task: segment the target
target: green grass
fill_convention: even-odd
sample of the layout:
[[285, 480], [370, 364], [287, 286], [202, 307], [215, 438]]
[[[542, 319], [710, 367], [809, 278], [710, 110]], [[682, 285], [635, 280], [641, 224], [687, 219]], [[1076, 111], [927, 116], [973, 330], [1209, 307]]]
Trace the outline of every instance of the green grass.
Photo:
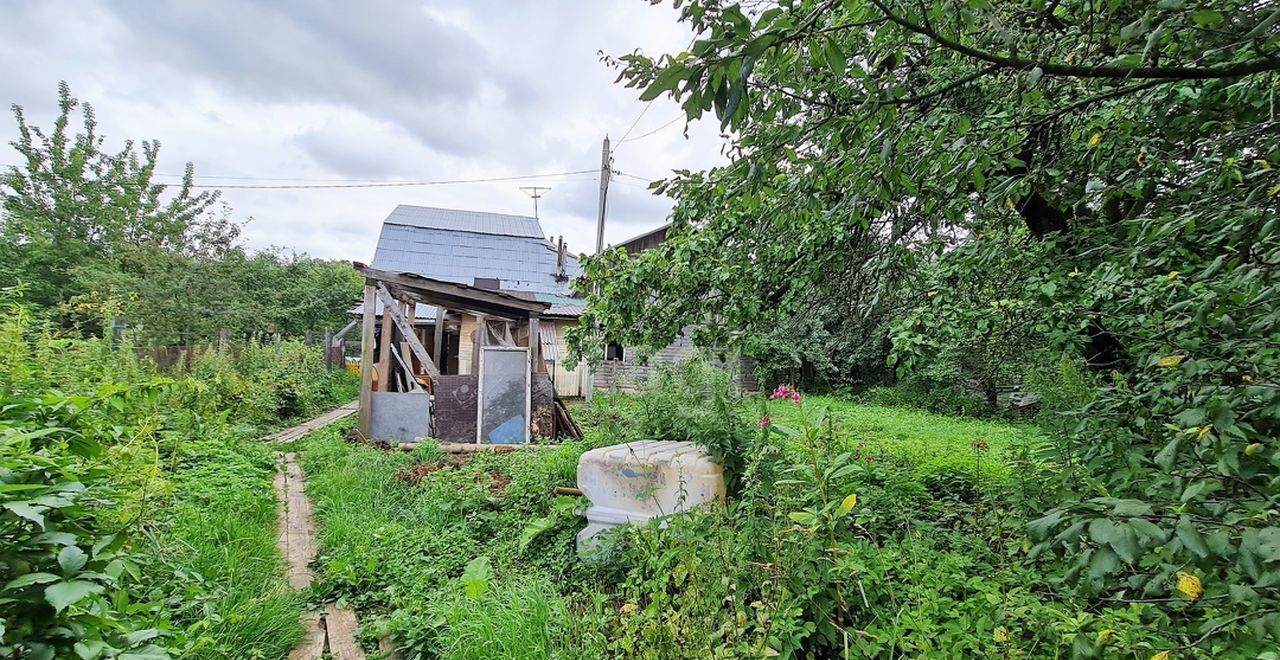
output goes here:
[[[407, 655], [449, 658], [527, 658], [600, 657], [605, 651], [620, 604], [612, 601], [622, 576], [578, 561], [573, 538], [584, 522], [578, 516], [555, 511], [552, 487], [575, 484], [577, 458], [587, 447], [623, 441], [634, 402], [624, 399], [574, 411], [588, 429], [588, 440], [545, 451], [474, 455], [459, 467], [429, 443], [412, 453], [384, 451], [348, 443], [341, 436], [351, 419], [312, 434], [298, 443], [320, 529], [321, 547], [317, 568], [320, 596], [345, 600], [358, 608], [365, 635], [388, 628]], [[937, 474], [968, 473], [977, 467], [972, 438], [983, 437], [990, 447], [983, 459], [983, 475], [1008, 474], [1004, 461], [1023, 449], [1044, 441], [1031, 427], [857, 404], [828, 397], [811, 397], [805, 404], [830, 407], [838, 438], [850, 448], [862, 444], [882, 460], [910, 467], [922, 482]], [[468, 597], [462, 578], [467, 563], [480, 556], [488, 557], [493, 567], [482, 596]], [[416, 464], [441, 465], [414, 486], [396, 475]], [[521, 553], [521, 534], [540, 518], [551, 522]], [[773, 403], [774, 410], [786, 418], [789, 404]], [[752, 415], [759, 403], [746, 402], [743, 415]]]
[[[943, 473], [956, 472], [975, 477], [980, 467], [983, 479], [1006, 481], [1010, 476], [1010, 464], [1025, 454], [1037, 456], [1050, 441], [1035, 426], [1024, 424], [942, 415], [906, 408], [867, 405], [829, 396], [807, 396], [804, 406], [826, 406], [839, 437], [851, 448], [863, 447], [869, 453], [912, 467], [918, 478], [926, 479]], [[771, 408], [783, 423], [790, 421], [792, 408], [788, 403], [774, 402]], [[979, 438], [988, 446], [985, 451], [976, 450], [973, 442]]]
[[284, 658], [304, 633], [299, 619], [305, 605], [303, 597], [287, 587], [284, 563], [276, 547], [277, 509], [272, 482], [275, 471], [271, 448], [255, 440], [230, 435], [187, 445], [182, 452], [183, 459], [173, 479], [173, 500], [150, 548], [154, 560], [148, 570], [170, 596], [173, 624], [185, 628], [186, 647], [183, 658]]
[[[553, 486], [574, 484], [577, 458], [586, 445], [565, 445], [553, 451], [471, 456], [467, 465], [446, 467], [429, 475], [417, 487], [397, 477], [397, 473], [416, 463], [435, 465], [447, 459], [431, 444], [410, 453], [388, 452], [344, 442], [341, 432], [352, 423], [348, 420], [313, 434], [302, 442], [302, 463], [320, 527], [321, 549], [317, 572], [323, 596], [345, 600], [361, 609], [361, 624], [368, 632], [389, 625], [397, 641], [408, 651], [448, 658], [490, 657], [494, 658], [565, 657], [556, 650], [555, 631], [567, 628], [566, 608], [557, 589], [574, 581], [573, 535], [577, 521], [566, 516], [519, 554], [520, 535], [531, 520], [550, 514]], [[490, 588], [481, 599], [466, 598], [460, 578], [468, 561], [482, 554], [490, 557], [494, 566]]]

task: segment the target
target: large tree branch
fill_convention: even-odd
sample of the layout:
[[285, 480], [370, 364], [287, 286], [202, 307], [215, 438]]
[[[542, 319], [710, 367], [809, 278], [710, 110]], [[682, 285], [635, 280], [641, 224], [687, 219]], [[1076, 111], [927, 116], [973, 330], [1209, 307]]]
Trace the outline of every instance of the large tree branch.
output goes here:
[[966, 56], [993, 64], [1003, 68], [1026, 70], [1038, 68], [1046, 75], [1086, 78], [1152, 79], [1180, 79], [1184, 80], [1240, 77], [1280, 69], [1280, 59], [1266, 58], [1218, 67], [1130, 67], [1103, 65], [1091, 66], [1073, 65], [998, 55], [979, 50], [943, 36], [925, 26], [920, 25], [894, 13], [880, 0], [870, 0], [891, 21], [912, 32], [925, 37], [943, 47]]

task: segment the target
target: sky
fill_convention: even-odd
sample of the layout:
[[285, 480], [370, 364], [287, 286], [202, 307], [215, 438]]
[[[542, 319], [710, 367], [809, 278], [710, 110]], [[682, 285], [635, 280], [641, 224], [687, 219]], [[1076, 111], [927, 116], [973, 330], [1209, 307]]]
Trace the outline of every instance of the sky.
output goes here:
[[[684, 50], [692, 35], [669, 5], [654, 6], [645, 0], [462, 0], [338, 2], [334, 0], [186, 0], [175, 3], [56, 1], [0, 3], [0, 60], [9, 64], [0, 79], [0, 103], [23, 105], [29, 122], [48, 127], [56, 115], [57, 81], [67, 80], [75, 97], [92, 104], [108, 148], [119, 149], [126, 139], [161, 141], [159, 181], [172, 183], [190, 161], [200, 185], [311, 185], [343, 181], [446, 181], [591, 171], [581, 174], [463, 185], [295, 190], [223, 188], [222, 200], [244, 225], [244, 241], [254, 249], [277, 247], [325, 258], [371, 261], [381, 221], [400, 203], [532, 216], [534, 204], [520, 186], [544, 186], [538, 212], [547, 236], [564, 236], [572, 252], [594, 251], [602, 138], [613, 138], [615, 179], [610, 186], [605, 241], [612, 244], [661, 225], [670, 213], [671, 199], [652, 195], [645, 182], [679, 169], [701, 170], [724, 162], [721, 133], [712, 118], [686, 126], [677, 104], [666, 97], [645, 105], [600, 58], [639, 50], [651, 55]], [[0, 119], [0, 165], [16, 164], [14, 121]]]

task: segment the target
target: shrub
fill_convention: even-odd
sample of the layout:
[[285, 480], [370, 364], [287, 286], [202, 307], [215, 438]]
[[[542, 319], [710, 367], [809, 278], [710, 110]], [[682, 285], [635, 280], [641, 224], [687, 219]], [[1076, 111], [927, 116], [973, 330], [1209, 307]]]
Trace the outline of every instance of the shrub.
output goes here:
[[731, 492], [735, 490], [744, 465], [752, 435], [749, 426], [738, 412], [729, 373], [714, 364], [704, 354], [696, 353], [675, 365], [658, 365], [638, 396], [638, 411], [634, 433], [636, 438], [693, 442], [706, 448], [710, 455], [723, 466], [726, 482]]

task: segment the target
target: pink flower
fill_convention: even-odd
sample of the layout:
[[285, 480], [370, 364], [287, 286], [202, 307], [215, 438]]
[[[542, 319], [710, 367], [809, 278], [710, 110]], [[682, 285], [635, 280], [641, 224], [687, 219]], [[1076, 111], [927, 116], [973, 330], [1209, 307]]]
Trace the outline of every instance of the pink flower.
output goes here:
[[766, 416], [763, 416], [758, 423], [758, 427], [763, 428], [769, 426], [772, 422], [770, 418]]
[[801, 400], [801, 396], [798, 390], [789, 385], [784, 384], [778, 386], [769, 396], [770, 399], [791, 399], [794, 403], [799, 404]]

